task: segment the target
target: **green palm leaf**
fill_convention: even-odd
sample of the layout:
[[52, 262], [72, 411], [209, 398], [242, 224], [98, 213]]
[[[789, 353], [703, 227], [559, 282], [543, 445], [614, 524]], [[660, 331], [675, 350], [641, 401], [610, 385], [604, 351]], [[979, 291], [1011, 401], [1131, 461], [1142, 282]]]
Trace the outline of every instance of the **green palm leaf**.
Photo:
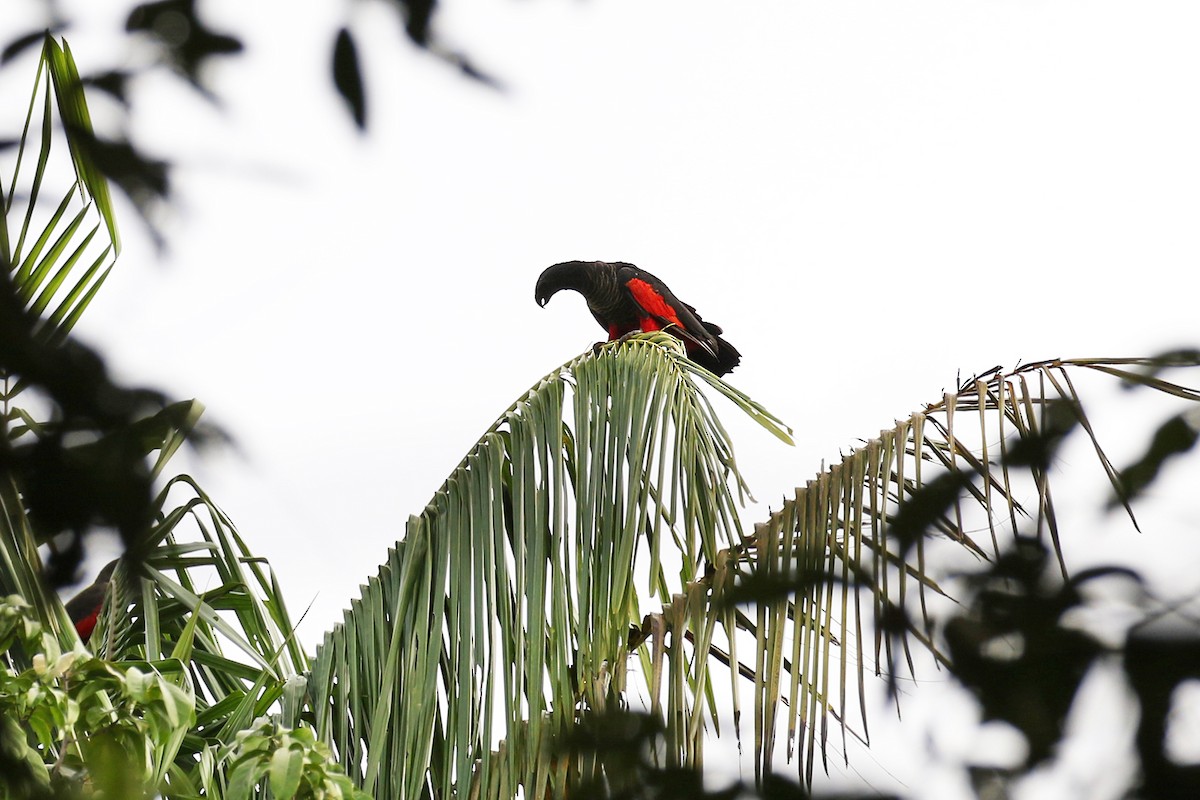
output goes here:
[[[106, 279], [119, 252], [119, 237], [107, 184], [93, 162], [85, 143], [95, 138], [80, 77], [68, 47], [46, 35], [26, 118], [9, 176], [0, 168], [0, 264], [5, 270], [3, 289], [14, 291], [25, 307], [44, 318], [39, 333], [48, 342], [62, 342]], [[18, 380], [6, 382], [2, 399], [7, 421], [19, 416], [12, 402], [26, 384]], [[74, 176], [63, 174], [62, 165], [51, 157], [55, 147], [66, 147], [70, 153]], [[53, 207], [43, 207], [48, 195]]]
[[[246, 769], [244, 750], [264, 747], [259, 739], [247, 742], [242, 734], [269, 713], [289, 729], [302, 725], [307, 657], [294, 638], [292, 625], [276, 581], [265, 561], [253, 555], [228, 518], [189, 477], [181, 475], [167, 482], [159, 496], [160, 512], [146, 543], [148, 551], [139, 564], [120, 564], [114, 572], [103, 610], [91, 640], [95, 653], [119, 671], [131, 668], [166, 674], [185, 688], [186, 701], [194, 706], [195, 718], [151, 738], [152, 758], [145, 785], [160, 787], [167, 796], [222, 796], [234, 768]], [[36, 546], [18, 498], [10, 503], [8, 491], [0, 491], [6, 514], [0, 520], [0, 580], [6, 592], [19, 593], [41, 610], [37, 613], [67, 649], [79, 641], [58, 599], [40, 581]], [[183, 432], [163, 423], [155, 449], [164, 452]], [[269, 781], [251, 769], [256, 779], [254, 797], [265, 797]], [[15, 668], [27, 668], [19, 653], [9, 653], [7, 662]], [[312, 759], [313, 743], [306, 740], [299, 749]], [[329, 770], [319, 758], [314, 768], [324, 777]], [[143, 425], [142, 438], [150, 444], [151, 428]]]
[[[573, 724], [577, 710], [615, 703], [629, 689], [630, 628], [640, 628], [648, 602], [669, 603], [740, 539], [734, 490], [741, 488], [730, 441], [692, 375], [719, 389], [783, 439], [789, 435], [776, 418], [686, 359], [671, 336], [642, 336], [571, 361], [542, 380], [501, 416], [445, 483], [423, 514], [410, 520], [405, 538], [318, 650], [312, 673], [318, 729], [368, 791], [382, 797], [447, 796], [470, 785], [537, 794], [579, 772], [581, 765], [549, 765], [544, 755], [550, 740]], [[690, 763], [697, 725], [690, 710], [680, 725], [680, 758]], [[681, 680], [669, 693], [681, 702], [694, 691]]]

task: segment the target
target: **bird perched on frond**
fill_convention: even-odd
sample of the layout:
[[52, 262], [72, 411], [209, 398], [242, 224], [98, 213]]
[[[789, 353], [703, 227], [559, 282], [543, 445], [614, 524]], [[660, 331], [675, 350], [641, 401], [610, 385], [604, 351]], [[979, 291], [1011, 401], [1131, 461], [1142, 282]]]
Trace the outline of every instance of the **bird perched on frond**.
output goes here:
[[556, 292], [566, 289], [577, 291], [584, 297], [593, 316], [607, 332], [610, 342], [635, 331], [648, 332], [662, 330], [683, 341], [689, 359], [717, 375], [725, 375], [739, 365], [741, 353], [722, 337], [723, 328], [701, 319], [693, 306], [683, 302], [657, 277], [629, 263], [569, 261], [554, 265], [544, 270], [537, 282], [535, 296], [537, 303], [544, 307]]

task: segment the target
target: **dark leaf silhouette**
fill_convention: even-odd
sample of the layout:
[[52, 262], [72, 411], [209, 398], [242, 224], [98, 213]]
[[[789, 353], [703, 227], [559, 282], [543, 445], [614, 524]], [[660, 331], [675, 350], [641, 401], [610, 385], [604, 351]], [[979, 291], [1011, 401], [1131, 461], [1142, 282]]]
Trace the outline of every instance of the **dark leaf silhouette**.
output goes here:
[[436, 0], [394, 0], [405, 22], [405, 29], [408, 36], [414, 43], [425, 48], [430, 42], [430, 31], [431, 23], [437, 4]]
[[1193, 622], [1173, 613], [1140, 626], [1131, 633], [1126, 649], [1125, 667], [1131, 687], [1137, 695], [1141, 709], [1136, 737], [1136, 745], [1141, 761], [1142, 796], [1170, 800], [1190, 800], [1200, 796], [1200, 765], [1178, 763], [1168, 756], [1166, 744], [1168, 725], [1172, 715], [1172, 700], [1177, 688], [1182, 682], [1200, 680], [1200, 631]]
[[1052, 756], [1055, 744], [1062, 738], [1066, 716], [1083, 676], [1103, 648], [1090, 634], [1063, 623], [1063, 616], [1082, 601], [1075, 584], [1054, 580], [1047, 547], [1035, 539], [1022, 538], [989, 570], [969, 577], [973, 598], [967, 611], [950, 619], [943, 632], [950, 651], [953, 675], [978, 699], [985, 720], [1003, 720], [1020, 730], [1028, 744], [1026, 767], [1038, 764]]
[[335, 87], [348, 104], [357, 127], [361, 130], [366, 127], [366, 113], [364, 87], [355, 43], [348, 29], [343, 28], [338, 32], [335, 42], [332, 68]]
[[[735, 605], [774, 602], [797, 593], [804, 594], [831, 581], [836, 582], [840, 581], [842, 577], [823, 568], [807, 569], [800, 568], [781, 572], [757, 570], [747, 575], [734, 588], [724, 602]], [[855, 579], [863, 577], [855, 571]]]
[[493, 76], [483, 71], [478, 67], [462, 53], [446, 51], [439, 51], [438, 55], [444, 60], [456, 67], [464, 76], [496, 89], [503, 88], [500, 81]]
[[60, 30], [63, 26], [59, 25], [46, 29], [39, 29], [23, 35], [9, 42], [0, 53], [0, 65], [6, 64], [14, 59], [27, 50], [37, 45], [41, 45], [47, 34]]
[[130, 77], [129, 73], [119, 70], [112, 70], [83, 77], [80, 81], [86, 86], [93, 86], [111, 96], [127, 108], [129, 108], [129, 101], [127, 91], [128, 81]]
[[1011, 465], [1022, 465], [1038, 471], [1048, 469], [1060, 443], [1079, 423], [1080, 419], [1079, 413], [1072, 402], [1065, 400], [1057, 400], [1045, 404], [1041, 420], [1042, 428], [1031, 434], [1023, 436], [1008, 452], [1006, 462]]
[[18, 486], [39, 541], [50, 542], [65, 533], [67, 542], [55, 546], [47, 567], [47, 580], [54, 586], [70, 583], [84, 554], [83, 539], [96, 524], [115, 527], [135, 558], [152, 519], [154, 496], [151, 471], [146, 456], [186, 420], [191, 404], [168, 405], [160, 392], [122, 387], [111, 380], [101, 356], [71, 338], [58, 343], [41, 334], [41, 322], [24, 304], [10, 277], [8, 264], [0, 264], [0, 372], [39, 388], [54, 405], [57, 413], [33, 442], [13, 444], [7, 436], [0, 437], [0, 472]]
[[1137, 372], [1138, 379], [1126, 380], [1121, 386], [1128, 391], [1142, 385], [1143, 381], [1153, 379], [1165, 371], [1172, 368], [1194, 366], [1200, 363], [1200, 349], [1188, 347], [1182, 347], [1163, 352], [1147, 360], [1146, 364]]
[[118, 185], [129, 198], [150, 227], [151, 233], [157, 237], [157, 232], [153, 225], [154, 214], [159, 203], [168, 199], [170, 195], [169, 163], [147, 156], [129, 141], [101, 139], [89, 130], [76, 129], [71, 131], [73, 143], [84, 151], [98, 170], [109, 180]]
[[966, 472], [955, 470], [940, 475], [916, 491], [901, 505], [888, 529], [889, 533], [899, 544], [901, 554], [905, 554], [940, 521], [957, 501], [960, 495], [971, 483], [971, 475]]
[[403, 22], [406, 33], [410, 41], [417, 46], [430, 52], [458, 69], [464, 76], [493, 87], [498, 87], [500, 83], [477, 67], [466, 55], [448, 48], [438, 41], [432, 29], [432, 23], [437, 7], [437, 0], [391, 0]]
[[[1187, 452], [1193, 448], [1200, 434], [1188, 413], [1184, 412], [1171, 418], [1157, 429], [1145, 454], [1137, 461], [1120, 472], [1119, 477], [1125, 499], [1132, 499], [1140, 494], [1155, 480], [1165, 463], [1174, 456]], [[1109, 502], [1109, 508], [1119, 504], [1119, 500], [1115, 499]]]
[[[589, 764], [594, 771], [592, 777], [579, 780], [569, 777], [564, 796], [580, 800], [730, 800], [737, 798], [771, 800], [812, 800], [813, 796], [798, 783], [778, 775], [766, 775], [758, 790], [739, 781], [717, 788], [707, 786], [702, 769], [662, 763], [656, 753], [666, 730], [661, 719], [653, 715], [616, 708], [603, 711], [585, 711], [570, 733], [556, 738], [550, 747], [555, 757]], [[855, 800], [869, 795], [849, 794], [819, 795], [826, 800]], [[874, 793], [869, 796], [878, 800], [888, 800], [890, 796]]]
[[156, 40], [163, 49], [168, 62], [200, 92], [211, 97], [200, 81], [200, 71], [205, 60], [214, 56], [236, 54], [244, 48], [237, 38], [216, 32], [206, 27], [196, 15], [195, 0], [160, 0], [136, 6], [131, 12], [126, 23], [126, 31], [144, 33]]

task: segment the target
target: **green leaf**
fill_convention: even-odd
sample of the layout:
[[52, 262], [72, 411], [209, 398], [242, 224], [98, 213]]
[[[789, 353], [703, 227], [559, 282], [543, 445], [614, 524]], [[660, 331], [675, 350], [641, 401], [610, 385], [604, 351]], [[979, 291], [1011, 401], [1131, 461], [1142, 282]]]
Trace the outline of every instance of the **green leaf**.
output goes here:
[[[364, 786], [377, 796], [417, 795], [425, 785], [467, 794], [470, 777], [486, 782], [501, 774], [508, 788], [539, 796], [550, 779], [541, 755], [547, 738], [572, 723], [577, 703], [599, 706], [626, 689], [629, 627], [641, 623], [643, 596], [666, 601], [700, 578], [704, 562], [738, 541], [737, 503], [731, 490], [743, 486], [733, 462], [731, 442], [693, 378], [695, 373], [672, 337], [651, 334], [577, 358], [537, 383], [488, 430], [420, 516], [410, 519], [405, 539], [318, 650], [310, 684], [316, 700], [318, 733], [342, 753], [349, 774], [366, 774]], [[708, 672], [698, 669], [691, 687], [681, 672], [676, 678], [670, 714], [686, 716], [677, 745], [690, 753], [703, 725], [693, 717], [691, 692], [707, 693]], [[667, 539], [680, 543], [669, 573], [662, 558], [642, 584], [632, 566]], [[498, 734], [508, 747], [474, 767]], [[739, 409], [761, 409], [731, 388], [723, 389]], [[325, 709], [345, 701], [352, 705], [349, 717], [329, 716]], [[768, 413], [757, 410], [757, 420], [784, 432]], [[714, 387], [721, 381], [708, 375], [703, 382]], [[433, 698], [448, 697], [445, 710]]]
[[295, 796], [300, 784], [304, 762], [304, 751], [298, 747], [280, 747], [272, 754], [270, 769], [270, 784], [272, 793], [277, 800], [288, 800]]
[[[116, 254], [120, 253], [120, 240], [107, 181], [96, 165], [84, 142], [94, 135], [91, 120], [78, 70], [69, 47], [64, 41], [61, 47], [47, 34], [45, 50], [45, 58], [54, 87], [59, 111], [66, 129], [77, 176], [82, 190], [92, 198], [106, 226]], [[71, 136], [73, 132], [84, 136]]]
[[248, 800], [254, 796], [256, 783], [262, 778], [268, 767], [268, 761], [264, 758], [252, 756], [247, 757], [235, 764], [229, 774], [227, 788], [224, 796], [225, 800], [239, 800], [243, 798]]

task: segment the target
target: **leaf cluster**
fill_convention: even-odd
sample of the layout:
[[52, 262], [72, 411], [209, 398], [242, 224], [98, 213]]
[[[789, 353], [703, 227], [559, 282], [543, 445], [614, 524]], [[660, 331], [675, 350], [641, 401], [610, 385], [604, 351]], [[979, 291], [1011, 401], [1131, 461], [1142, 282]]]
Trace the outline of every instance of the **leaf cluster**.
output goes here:
[[323, 743], [316, 740], [312, 730], [306, 727], [287, 729], [266, 717], [257, 720], [248, 728], [239, 732], [223, 756], [229, 763], [229, 779], [223, 795], [228, 800], [254, 797], [257, 784], [269, 786], [272, 797], [281, 800], [296, 798], [345, 798], [349, 800], [367, 800], [371, 797], [357, 788], [332, 758], [329, 748]]
[[[0, 492], [10, 510], [21, 505], [32, 523], [31, 534], [37, 542], [56, 542], [48, 568], [51, 587], [71, 582], [83, 552], [83, 538], [95, 524], [117, 529], [127, 547], [137, 552], [154, 510], [152, 481], [157, 468], [146, 461], [155, 450], [164, 459], [181, 443], [199, 414], [191, 403], [170, 404], [159, 391], [121, 386], [112, 380], [99, 355], [69, 336], [72, 329], [106, 279], [120, 247], [106, 179], [86, 145], [92, 129], [79, 75], [67, 46], [44, 35], [35, 83], [15, 163], [6, 182], [0, 174], [0, 381]], [[74, 179], [64, 177], [51, 159], [52, 149], [67, 146]], [[48, 194], [57, 202], [48, 216], [39, 211], [41, 199]], [[10, 591], [29, 587], [4, 586]]]
[[[207, 66], [215, 60], [238, 55], [245, 49], [240, 36], [211, 27], [194, 0], [154, 0], [130, 5], [122, 28], [110, 33], [124, 41], [125, 57], [116, 65], [75, 77], [76, 96], [68, 100], [83, 107], [83, 87], [93, 87], [113, 100], [120, 121], [117, 132], [96, 133], [89, 122], [64, 116], [63, 123], [70, 130], [73, 147], [97, 173], [126, 194], [160, 246], [164, 244], [158, 229], [158, 217], [171, 198], [171, 162], [148, 152], [128, 135], [135, 94], [131, 89], [140, 75], [163, 68], [207, 100], [220, 101], [203, 79]], [[394, 12], [406, 41], [453, 67], [468, 78], [491, 86], [497, 83], [463, 53], [447, 45], [433, 30], [438, 0], [389, 0], [384, 4]], [[332, 57], [329, 70], [332, 85], [342, 99], [355, 125], [362, 131], [367, 126], [367, 90], [350, 12], [330, 35]], [[0, 49], [0, 68], [76, 26], [76, 22], [60, 4], [42, 0], [43, 22], [37, 29], [14, 36]], [[134, 56], [148, 48], [155, 58], [147, 62]], [[281, 16], [301, 12], [282, 7]]]
[[1045, 545], [1035, 539], [1018, 539], [988, 571], [969, 576], [967, 583], [970, 606], [944, 623], [943, 634], [949, 647], [951, 670], [957, 680], [979, 700], [984, 720], [1004, 720], [1022, 733], [1028, 747], [1023, 767], [1030, 768], [1051, 758], [1056, 744], [1062, 739], [1066, 717], [1083, 676], [1106, 648], [1091, 634], [1069, 624], [1068, 614], [1085, 602], [1079, 589], [1084, 582], [1113, 573], [1109, 570], [1084, 572], [1065, 583], [1058, 575]]
[[[62, 797], [97, 792], [102, 796], [121, 797], [146, 796], [146, 788], [157, 784], [195, 717], [194, 701], [178, 661], [120, 665], [100, 659], [80, 647], [62, 652], [55, 637], [35, 620], [32, 607], [16, 596], [0, 599], [0, 637], [4, 658], [0, 665], [0, 717], [3, 721], [2, 744], [7, 791], [30, 797]], [[14, 669], [10, 651], [18, 647], [32, 664], [23, 670]]]
[[[198, 719], [193, 670], [179, 657], [147, 661], [114, 662], [97, 657], [80, 647], [62, 653], [55, 638], [35, 618], [32, 607], [15, 595], [0, 600], [0, 765], [3, 775], [0, 796], [29, 798], [148, 797], [160, 792], [171, 797], [205, 796], [231, 798], [262, 797], [267, 790], [277, 799], [340, 797], [365, 799], [309, 727], [289, 729], [264, 716], [229, 736], [226, 744], [190, 753], [188, 742], [205, 723]], [[31, 663], [21, 671], [12, 665], [23, 659]], [[15, 649], [24, 656], [12, 658]]]

